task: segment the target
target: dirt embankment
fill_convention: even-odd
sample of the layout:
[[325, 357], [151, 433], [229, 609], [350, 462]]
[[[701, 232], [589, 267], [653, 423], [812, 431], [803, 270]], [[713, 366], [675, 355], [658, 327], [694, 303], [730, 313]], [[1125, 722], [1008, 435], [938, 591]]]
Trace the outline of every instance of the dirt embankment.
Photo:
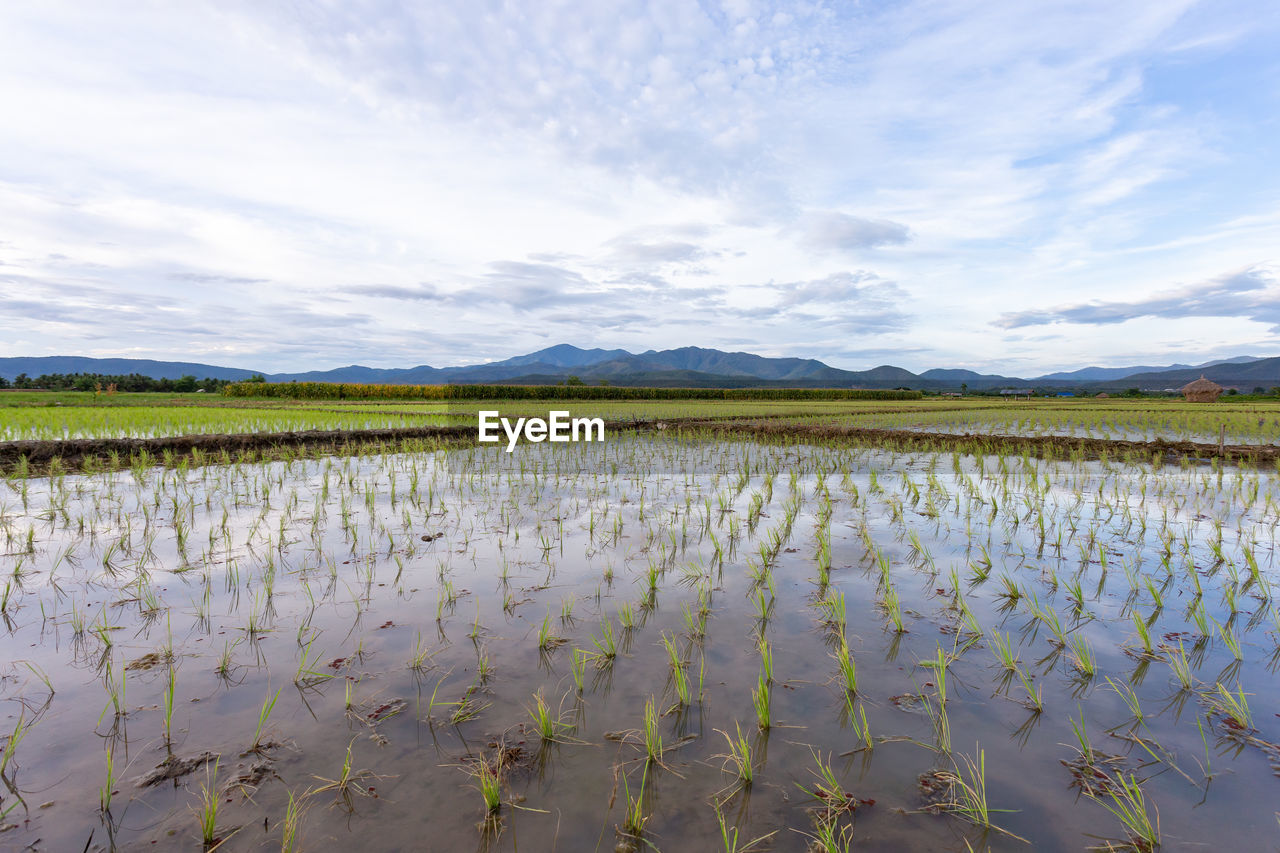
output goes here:
[[[80, 439], [0, 442], [0, 468], [6, 471], [89, 470], [144, 462], [151, 464], [187, 459], [199, 462], [270, 458], [298, 450], [310, 453], [347, 453], [402, 449], [411, 442], [475, 443], [477, 429], [472, 424], [381, 429], [197, 435], [149, 438]], [[1126, 456], [1150, 460], [1158, 456], [1164, 461], [1223, 459], [1229, 462], [1273, 463], [1280, 459], [1280, 447], [1269, 445], [1224, 445], [1178, 441], [1131, 441], [1059, 436], [1021, 436], [945, 433], [794, 422], [791, 418], [754, 417], [739, 419], [709, 419], [623, 420], [606, 422], [606, 432], [654, 430], [668, 434], [691, 433], [724, 437], [838, 441], [895, 448], [1023, 453], [1069, 457]]]

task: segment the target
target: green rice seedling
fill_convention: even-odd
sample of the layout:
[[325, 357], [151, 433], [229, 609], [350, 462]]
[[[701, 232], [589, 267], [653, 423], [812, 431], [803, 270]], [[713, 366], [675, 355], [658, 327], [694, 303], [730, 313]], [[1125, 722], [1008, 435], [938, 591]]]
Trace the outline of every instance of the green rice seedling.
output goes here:
[[554, 634], [551, 626], [552, 622], [551, 615], [548, 611], [539, 629], [539, 640], [538, 647], [541, 651], [548, 652], [567, 642], [567, 640]]
[[971, 570], [970, 579], [972, 583], [979, 584], [987, 580], [989, 576], [992, 566], [992, 561], [989, 552], [985, 546], [979, 546], [980, 557], [969, 562], [969, 566]]
[[935, 658], [921, 660], [918, 665], [934, 670], [937, 696], [940, 703], [944, 704], [947, 700], [946, 680], [949, 661], [940, 645], [937, 649]]
[[1078, 723], [1075, 718], [1069, 716], [1068, 719], [1077, 741], [1077, 748], [1086, 764], [1092, 765], [1096, 762], [1094, 753], [1084, 720], [1083, 710], [1081, 708], [1081, 718]]
[[298, 853], [301, 849], [301, 840], [300, 833], [302, 818], [305, 811], [303, 804], [306, 796], [299, 798], [290, 790], [288, 797], [284, 818], [281, 825], [281, 853]]
[[772, 836], [777, 834], [777, 830], [768, 833], [745, 843], [739, 843], [739, 830], [736, 826], [731, 828], [727, 824], [717, 802], [713, 804], [720, 833], [720, 837], [725, 853], [748, 853], [769, 840]]
[[421, 632], [419, 631], [416, 636], [414, 648], [412, 654], [407, 663], [408, 668], [416, 672], [420, 672], [429, 668], [432, 652], [423, 644]]
[[1187, 657], [1180, 641], [1176, 654], [1171, 651], [1168, 656], [1170, 666], [1183, 689], [1188, 691], [1193, 688], [1194, 680], [1191, 665]]
[[603, 667], [612, 663], [616, 657], [617, 653], [616, 643], [611, 622], [606, 618], [601, 621], [601, 633], [600, 637], [591, 636], [591, 641], [596, 650], [596, 663], [598, 667]]
[[176, 668], [171, 666], [166, 669], [166, 684], [162, 699], [164, 715], [164, 738], [166, 743], [171, 742], [173, 712], [174, 712], [176, 688]]
[[1151, 636], [1150, 629], [1146, 621], [1135, 611], [1131, 613], [1132, 621], [1142, 646], [1143, 654], [1149, 657], [1154, 655], [1154, 649]]
[[893, 587], [889, 586], [884, 591], [880, 602], [896, 634], [901, 634], [906, 632], [901, 606], [897, 592]]
[[1202, 598], [1197, 597], [1194, 601], [1190, 609], [1191, 618], [1196, 626], [1199, 637], [1210, 637], [1210, 632], [1208, 622], [1209, 618]]
[[1001, 666], [1004, 670], [1012, 672], [1017, 670], [1019, 661], [1013, 647], [1010, 635], [1006, 633], [1002, 635], [997, 631], [992, 631], [990, 635], [994, 651]]
[[99, 790], [101, 812], [110, 812], [110, 807], [115, 786], [118, 780], [114, 772], [114, 749], [109, 743], [105, 751], [106, 759], [106, 782]]
[[1004, 599], [1007, 604], [1012, 605], [1017, 603], [1021, 598], [1023, 594], [1015, 580], [1007, 574], [1002, 574], [999, 581], [1000, 589], [995, 595], [999, 598]]
[[294, 679], [295, 684], [302, 687], [312, 686], [333, 677], [333, 674], [316, 668], [317, 663], [323, 656], [321, 652], [312, 657], [311, 651], [314, 640], [310, 640], [302, 647], [298, 666]]
[[591, 656], [590, 653], [582, 649], [575, 648], [571, 657], [571, 675], [577, 692], [580, 694], [584, 691], [584, 681], [586, 665]]
[[1022, 669], [1015, 670], [1027, 695], [1025, 702], [1030, 709], [1037, 714], [1043, 712], [1042, 686], [1038, 684], [1034, 684]]
[[851, 850], [854, 839], [854, 828], [847, 824], [842, 824], [836, 820], [825, 820], [820, 813], [812, 833], [801, 833], [810, 840], [809, 849], [821, 853], [847, 853]]
[[620, 830], [624, 836], [633, 839], [640, 839], [643, 835], [645, 827], [650, 817], [644, 807], [644, 792], [647, 782], [648, 765], [646, 764], [639, 792], [632, 798], [625, 773], [621, 774], [624, 787], [624, 798], [625, 806], [623, 824]]
[[824, 760], [821, 753], [811, 748], [811, 753], [816, 767], [810, 771], [816, 780], [809, 787], [797, 782], [798, 787], [821, 804], [821, 813], [818, 823], [834, 823], [842, 813], [852, 810], [856, 804], [856, 800], [851, 793], [844, 790], [837, 775], [828, 760]]
[[1240, 639], [1230, 627], [1219, 624], [1215, 622], [1219, 636], [1224, 646], [1232, 653], [1234, 660], [1239, 661], [1243, 661], [1243, 652]]
[[761, 730], [768, 730], [772, 727], [770, 683], [762, 672], [758, 679], [758, 686], [752, 690], [752, 700], [756, 715], [758, 726]]
[[281, 691], [279, 688], [275, 693], [265, 699], [259, 711], [255, 734], [250, 750], [254, 752], [262, 752], [267, 746], [263, 739], [266, 724], [279, 698]]
[[994, 829], [1018, 839], [1019, 837], [993, 824], [991, 817], [992, 813], [1008, 812], [1013, 810], [991, 808], [988, 803], [985, 778], [985, 751], [977, 749], [977, 759], [971, 759], [966, 755], [961, 755], [963, 766], [958, 768], [959, 772], [954, 777], [953, 791], [955, 798], [944, 806], [950, 811], [966, 818], [973, 823], [986, 829]]
[[725, 731], [717, 730], [726, 740], [729, 752], [716, 757], [723, 759], [722, 768], [726, 769], [733, 774], [739, 784], [744, 787], [751, 786], [753, 779], [753, 759], [750, 743], [741, 731], [740, 725], [735, 723], [736, 731], [736, 736], [731, 736]]
[[[1159, 847], [1161, 839], [1158, 810], [1153, 805], [1150, 809], [1135, 775], [1119, 773], [1113, 784], [1107, 786], [1100, 791], [1086, 791], [1086, 796], [1103, 806], [1123, 824], [1128, 836], [1127, 841], [1133, 849], [1142, 853], [1150, 853]], [[1151, 811], [1156, 813], [1153, 821]]]
[[760, 637], [757, 642], [757, 646], [761, 659], [761, 670], [766, 680], [771, 683], [773, 682], [772, 650], [769, 641], [763, 637]]
[[1082, 634], [1077, 634], [1070, 640], [1068, 655], [1071, 665], [1085, 678], [1092, 678], [1096, 673], [1096, 662], [1094, 654], [1088, 640]]
[[376, 778], [373, 773], [364, 769], [354, 770], [352, 751], [354, 739], [348, 745], [342, 766], [336, 779], [314, 776], [322, 784], [312, 790], [310, 794], [319, 794], [333, 791], [337, 800], [341, 801], [349, 812], [354, 810], [353, 795], [362, 796], [369, 796], [369, 791], [362, 783], [367, 779]]
[[533, 694], [534, 706], [528, 710], [533, 720], [535, 729], [541, 739], [545, 742], [555, 742], [560, 739], [560, 734], [568, 728], [562, 717], [553, 715], [540, 689]]
[[831, 655], [837, 663], [842, 684], [846, 692], [850, 694], [856, 694], [858, 689], [856, 665], [853, 655], [847, 644], [842, 641], [840, 649]]
[[211, 849], [218, 840], [217, 823], [218, 811], [221, 798], [216, 784], [218, 765], [218, 761], [215, 761], [210, 772], [206, 767], [206, 779], [201, 785], [199, 806], [196, 810], [203, 846], [207, 850]]
[[636, 625], [635, 611], [629, 602], [623, 602], [619, 606], [617, 615], [621, 626], [624, 631], [629, 631], [634, 629]]
[[1107, 676], [1106, 681], [1122, 700], [1128, 708], [1133, 717], [1135, 722], [1141, 724], [1145, 719], [1139, 697], [1129, 684], [1116, 682]]
[[650, 763], [661, 763], [663, 752], [663, 741], [659, 728], [658, 716], [652, 695], [646, 701], [644, 708], [643, 726], [642, 733], [646, 756]]
[[1219, 682], [1215, 686], [1215, 691], [1208, 694], [1207, 699], [1213, 712], [1221, 716], [1232, 730], [1248, 732], [1254, 730], [1253, 720], [1246, 695], [1237, 682], [1237, 689], [1234, 693]]
[[487, 814], [492, 815], [499, 811], [501, 807], [501, 781], [500, 774], [497, 768], [491, 767], [489, 762], [482, 759], [477, 764], [476, 776], [478, 786], [484, 802]]
[[854, 716], [854, 708], [851, 697], [845, 697], [845, 703], [849, 711], [849, 719], [860, 742], [858, 749], [876, 749], [876, 741], [872, 737], [872, 728], [867, 723], [867, 708], [858, 704], [858, 715]]

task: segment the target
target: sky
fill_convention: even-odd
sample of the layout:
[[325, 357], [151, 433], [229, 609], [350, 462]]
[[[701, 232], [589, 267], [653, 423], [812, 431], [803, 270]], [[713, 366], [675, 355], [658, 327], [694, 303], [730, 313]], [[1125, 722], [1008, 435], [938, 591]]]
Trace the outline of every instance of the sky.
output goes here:
[[1196, 363], [1226, 356], [1280, 356], [1280, 3], [1269, 2], [947, 2], [485, 2], [4, 3], [0, 12], [0, 356], [80, 355], [193, 361], [278, 372], [348, 365], [441, 367], [502, 359], [560, 343], [637, 351], [687, 346], [815, 358], [844, 369], [962, 367], [1022, 376], [1089, 365]]

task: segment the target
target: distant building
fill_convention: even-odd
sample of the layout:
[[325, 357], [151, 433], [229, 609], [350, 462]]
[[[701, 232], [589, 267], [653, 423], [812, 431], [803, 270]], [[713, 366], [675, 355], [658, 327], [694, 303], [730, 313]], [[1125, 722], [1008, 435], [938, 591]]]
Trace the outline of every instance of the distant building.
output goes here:
[[1001, 396], [1012, 397], [1031, 397], [1033, 394], [1033, 389], [1002, 389], [1000, 392]]
[[1101, 399], [1106, 399], [1111, 397], [1107, 392], [1102, 392], [1095, 395], [1095, 397]]
[[1223, 392], [1223, 387], [1203, 376], [1180, 389], [1187, 401], [1192, 402], [1215, 402]]

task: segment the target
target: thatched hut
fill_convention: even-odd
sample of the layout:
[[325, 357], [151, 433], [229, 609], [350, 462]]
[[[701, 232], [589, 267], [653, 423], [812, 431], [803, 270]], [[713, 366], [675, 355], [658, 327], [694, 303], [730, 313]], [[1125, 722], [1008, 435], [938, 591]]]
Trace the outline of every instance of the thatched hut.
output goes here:
[[1188, 402], [1215, 402], [1223, 392], [1223, 387], [1203, 376], [1180, 389]]

